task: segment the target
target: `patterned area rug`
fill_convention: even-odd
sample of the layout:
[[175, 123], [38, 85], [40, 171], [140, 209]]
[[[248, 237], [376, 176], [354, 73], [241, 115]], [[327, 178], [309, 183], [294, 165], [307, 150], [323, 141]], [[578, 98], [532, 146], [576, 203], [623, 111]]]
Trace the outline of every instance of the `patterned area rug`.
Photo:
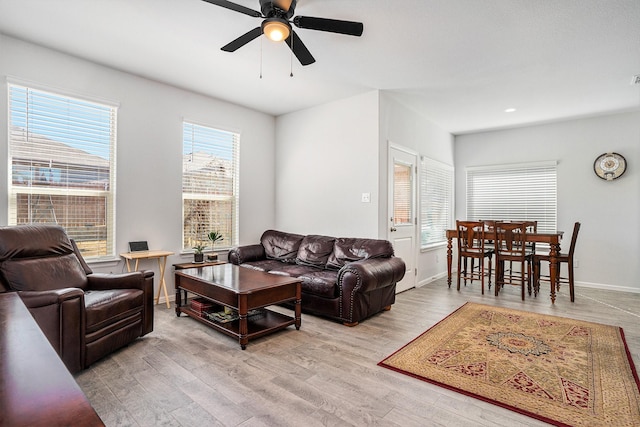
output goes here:
[[640, 382], [628, 350], [622, 328], [564, 318], [472, 303], [467, 303], [456, 311], [383, 361], [379, 365], [503, 407], [558, 426], [640, 426]]

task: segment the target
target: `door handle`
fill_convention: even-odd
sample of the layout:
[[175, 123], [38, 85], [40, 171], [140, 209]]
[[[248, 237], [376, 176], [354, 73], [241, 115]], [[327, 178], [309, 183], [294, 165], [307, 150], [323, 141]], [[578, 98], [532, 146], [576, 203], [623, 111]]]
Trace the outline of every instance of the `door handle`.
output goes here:
[[398, 230], [394, 227], [391, 227], [390, 230], [392, 232], [394, 232]]

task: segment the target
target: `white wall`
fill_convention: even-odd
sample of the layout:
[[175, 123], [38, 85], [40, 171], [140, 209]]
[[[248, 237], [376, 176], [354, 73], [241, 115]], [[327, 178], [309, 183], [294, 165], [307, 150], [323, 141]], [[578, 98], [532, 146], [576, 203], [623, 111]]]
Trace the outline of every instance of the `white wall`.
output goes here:
[[[567, 249], [574, 221], [582, 223], [575, 254], [579, 267], [575, 270], [577, 285], [604, 287], [620, 290], [640, 292], [640, 263], [637, 258], [640, 251], [640, 112], [610, 115], [497, 131], [457, 136], [455, 142], [456, 186], [456, 214], [458, 218], [466, 218], [465, 193], [465, 167], [472, 166], [550, 160], [558, 160], [558, 228], [566, 233], [563, 247]], [[593, 162], [599, 154], [614, 151], [624, 155], [628, 162], [628, 169], [622, 177], [612, 182], [603, 181], [593, 173]]]
[[[387, 155], [387, 149], [389, 142], [402, 146], [427, 157], [454, 166], [453, 151], [453, 136], [416, 111], [399, 102], [388, 93], [382, 92], [380, 104], [380, 147], [381, 157], [380, 161], [381, 179], [380, 188], [385, 189], [382, 193], [380, 204], [380, 216], [379, 231], [381, 238], [388, 238], [387, 233], [390, 224], [387, 220]], [[419, 252], [417, 256], [417, 263], [418, 273], [417, 284], [421, 285], [446, 274], [446, 247], [445, 245]]]
[[[281, 116], [276, 119], [276, 208], [277, 228], [284, 231], [306, 234], [321, 234], [344, 237], [378, 237], [379, 166], [378, 137], [378, 94], [376, 91]], [[364, 192], [371, 193], [371, 203], [363, 203], [360, 198]]]
[[[119, 103], [118, 116], [116, 238], [118, 252], [126, 252], [128, 240], [148, 240], [151, 248], [175, 251], [176, 255], [169, 258], [168, 264], [190, 260], [192, 255], [180, 256], [181, 244], [181, 225], [182, 119], [241, 133], [240, 170], [240, 244], [256, 242], [264, 230], [275, 226], [274, 181], [275, 118], [269, 115], [122, 72], [38, 46], [0, 35], [0, 117], [7, 118], [7, 77], [34, 83], [44, 89], [57, 90], [86, 97], [103, 99]], [[0, 224], [7, 224], [7, 120], [0, 120], [0, 186], [2, 193], [0, 200]], [[125, 265], [121, 262], [91, 266], [97, 271], [122, 271]], [[173, 279], [172, 269], [168, 267], [166, 276], [172, 296]], [[146, 261], [141, 267], [158, 270], [156, 261]]]

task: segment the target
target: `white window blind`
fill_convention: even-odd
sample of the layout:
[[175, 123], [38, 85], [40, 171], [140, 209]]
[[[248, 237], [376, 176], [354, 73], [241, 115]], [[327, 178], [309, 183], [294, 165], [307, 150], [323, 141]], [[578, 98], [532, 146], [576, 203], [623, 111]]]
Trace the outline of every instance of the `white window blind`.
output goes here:
[[421, 161], [420, 190], [420, 216], [421, 248], [426, 248], [446, 241], [446, 230], [452, 228], [454, 204], [454, 167], [422, 156]]
[[75, 240], [84, 257], [89, 260], [114, 256], [114, 229], [116, 116], [116, 107], [64, 96], [9, 83], [9, 160], [11, 167], [11, 179], [8, 186], [9, 202], [9, 225], [36, 223], [54, 223], [64, 227], [69, 236]]
[[556, 161], [537, 163], [480, 167], [470, 167], [466, 169], [467, 177], [467, 219], [475, 220], [538, 221], [537, 232], [557, 232], [557, 180]]
[[393, 222], [395, 226], [409, 225], [413, 224], [414, 211], [413, 204], [414, 198], [412, 193], [413, 183], [413, 177], [412, 173], [414, 170], [413, 166], [409, 164], [395, 163], [393, 179], [394, 179]]
[[190, 250], [197, 244], [211, 245], [206, 236], [212, 231], [219, 231], [225, 239], [215, 245], [217, 249], [238, 244], [238, 224], [239, 134], [191, 123], [183, 122], [183, 250]]

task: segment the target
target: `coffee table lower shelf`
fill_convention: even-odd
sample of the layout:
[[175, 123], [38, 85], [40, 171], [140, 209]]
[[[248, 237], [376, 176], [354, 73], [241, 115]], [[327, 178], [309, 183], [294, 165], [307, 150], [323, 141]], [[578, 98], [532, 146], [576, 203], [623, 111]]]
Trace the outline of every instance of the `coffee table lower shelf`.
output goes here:
[[[248, 340], [260, 337], [285, 328], [296, 323], [294, 318], [289, 316], [266, 309], [265, 308], [263, 314], [247, 317], [247, 324], [248, 331], [246, 337]], [[240, 329], [240, 320], [238, 319], [229, 322], [223, 323], [210, 320], [202, 316], [187, 306], [181, 306], [179, 311], [200, 322], [220, 332], [239, 340], [242, 336]], [[241, 347], [245, 350], [245, 344]]]

